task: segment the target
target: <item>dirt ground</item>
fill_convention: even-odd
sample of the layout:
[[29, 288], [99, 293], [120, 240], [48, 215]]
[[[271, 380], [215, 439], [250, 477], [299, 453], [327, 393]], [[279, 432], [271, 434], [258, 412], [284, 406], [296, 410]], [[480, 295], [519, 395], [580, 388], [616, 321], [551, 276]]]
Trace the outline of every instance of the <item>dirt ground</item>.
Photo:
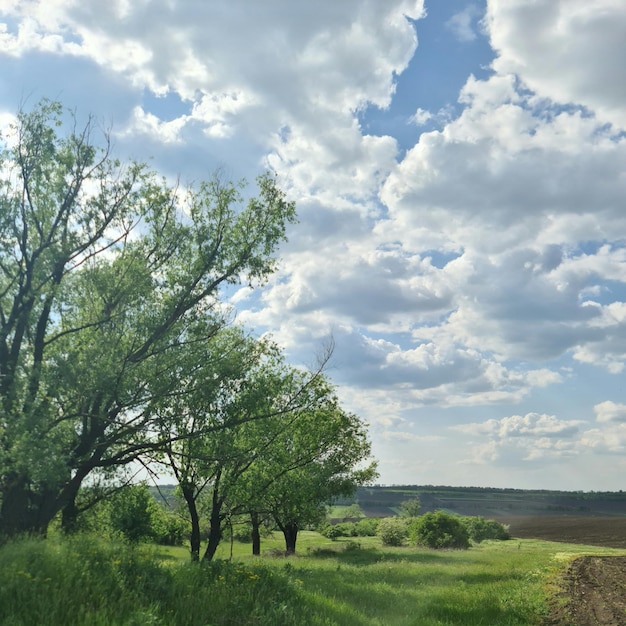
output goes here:
[[624, 626], [626, 622], [626, 557], [602, 557], [584, 556], [576, 559], [570, 564], [561, 581], [561, 590], [553, 599], [550, 616], [545, 626]]
[[[568, 567], [559, 581], [559, 591], [552, 599], [550, 614], [544, 626], [626, 626], [626, 556], [602, 557], [586, 556], [575, 559]], [[520, 516], [500, 519], [507, 524], [513, 537], [542, 539], [555, 541], [620, 548], [626, 548], [626, 517], [599, 517], [559, 516], [549, 517]]]

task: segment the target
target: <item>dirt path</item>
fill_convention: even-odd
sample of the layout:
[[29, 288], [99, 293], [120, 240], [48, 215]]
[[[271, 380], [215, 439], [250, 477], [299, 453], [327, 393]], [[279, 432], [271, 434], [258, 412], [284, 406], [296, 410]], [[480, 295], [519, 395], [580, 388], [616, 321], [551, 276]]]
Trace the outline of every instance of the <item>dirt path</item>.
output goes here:
[[626, 626], [626, 557], [597, 557], [587, 556], [575, 559], [566, 570], [561, 583], [561, 592], [555, 597], [551, 617], [546, 623], [547, 626]]

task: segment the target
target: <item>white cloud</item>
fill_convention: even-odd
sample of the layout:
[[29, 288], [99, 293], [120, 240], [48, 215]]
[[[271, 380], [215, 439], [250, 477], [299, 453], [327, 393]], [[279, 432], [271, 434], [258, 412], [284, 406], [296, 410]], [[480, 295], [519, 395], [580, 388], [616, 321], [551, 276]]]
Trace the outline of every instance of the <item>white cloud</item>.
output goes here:
[[622, 404], [609, 401], [605, 401], [594, 406], [594, 411], [596, 415], [596, 420], [600, 423], [622, 423], [626, 422], [626, 404]]
[[[113, 123], [118, 152], [149, 159], [170, 177], [180, 173], [184, 183], [202, 178], [221, 165], [233, 178], [252, 177], [266, 164], [278, 171], [280, 184], [297, 203], [300, 221], [281, 250], [281, 267], [262, 294], [242, 289], [233, 295], [241, 321], [274, 334], [297, 363], [306, 361], [329, 333], [337, 340], [334, 371], [345, 403], [371, 421], [391, 472], [418, 470], [419, 464], [391, 457], [391, 441], [430, 454], [442, 432], [456, 439], [451, 449], [458, 458], [469, 436], [475, 442], [468, 456], [487, 465], [529, 467], [617, 452], [623, 447], [622, 404], [581, 398], [579, 414], [561, 420], [540, 406], [554, 385], [563, 396], [578, 393], [573, 384], [580, 365], [621, 373], [626, 362], [626, 213], [626, 138], [619, 132], [626, 127], [626, 70], [618, 55], [626, 38], [626, 15], [619, 1], [488, 0], [484, 23], [474, 3], [452, 17], [447, 26], [461, 42], [488, 35], [496, 56], [490, 72], [468, 76], [454, 109], [422, 99], [426, 83], [410, 97], [395, 88], [418, 48], [420, 29], [430, 27], [424, 13], [422, 0], [351, 0], [295, 5], [287, 0], [250, 3], [235, 1], [118, 0], [104, 3], [61, 0], [6, 0], [0, 9], [0, 41], [2, 110], [12, 110], [24, 93], [60, 97]], [[395, 118], [393, 103], [416, 114], [398, 124], [412, 137], [427, 127], [407, 150], [407, 137], [366, 134], [361, 123], [369, 111]], [[417, 426], [435, 423], [428, 410], [453, 411], [470, 416], [462, 429], [422, 431]], [[482, 421], [476, 416], [487, 407], [501, 407], [510, 417]], [[180, 105], [171, 117], [157, 113], [167, 96]], [[596, 422], [585, 430], [581, 421], [595, 410]], [[434, 473], [441, 464], [429, 457], [422, 464]]]
[[586, 0], [545, 0], [534, 2], [523, 0], [489, 0], [486, 18], [492, 44], [499, 55], [493, 66], [500, 73], [516, 73], [530, 89], [561, 104], [576, 103], [588, 107], [604, 122], [609, 122], [621, 128], [626, 128], [626, 68], [620, 55], [626, 38], [626, 15], [621, 0], [598, 0], [591, 3]]
[[455, 14], [447, 21], [445, 25], [454, 35], [460, 42], [471, 42], [477, 39], [476, 26], [475, 21], [480, 15], [480, 9], [475, 5], [471, 4], [460, 12]]

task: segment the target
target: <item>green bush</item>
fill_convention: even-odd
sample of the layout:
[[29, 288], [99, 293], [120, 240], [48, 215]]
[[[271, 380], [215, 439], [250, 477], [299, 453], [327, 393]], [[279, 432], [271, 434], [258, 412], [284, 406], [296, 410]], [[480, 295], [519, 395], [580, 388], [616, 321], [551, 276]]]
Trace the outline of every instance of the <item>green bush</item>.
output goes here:
[[387, 546], [401, 546], [404, 542], [407, 536], [407, 521], [402, 518], [393, 517], [389, 518], [383, 518], [378, 521], [377, 534], [381, 539], [383, 544]]
[[329, 524], [318, 530], [322, 535], [334, 541], [338, 538], [344, 536], [341, 528], [339, 524], [335, 524], [333, 525]]
[[379, 520], [376, 518], [364, 518], [355, 523], [356, 535], [357, 536], [365, 537], [370, 536], [376, 536]]
[[161, 545], [176, 546], [183, 545], [189, 539], [190, 533], [190, 522], [173, 511], [169, 511], [159, 505], [160, 512], [156, 513], [153, 522], [153, 536], [156, 542]]
[[471, 516], [462, 518], [462, 522], [468, 531], [469, 537], [474, 543], [479, 543], [485, 540], [508, 540], [510, 537], [507, 527], [495, 520], [486, 520], [482, 517], [478, 516]]
[[414, 518], [410, 525], [409, 533], [411, 541], [421, 546], [436, 549], [452, 548], [457, 549], [467, 549], [469, 545], [469, 532], [460, 518], [441, 511], [437, 511], [433, 513], [427, 513], [418, 518]]
[[159, 533], [158, 527], [162, 513], [162, 509], [153, 497], [146, 484], [138, 484], [125, 487], [111, 497], [108, 502], [111, 528], [113, 532], [118, 533], [131, 542], [138, 542], [144, 540], [156, 540]]

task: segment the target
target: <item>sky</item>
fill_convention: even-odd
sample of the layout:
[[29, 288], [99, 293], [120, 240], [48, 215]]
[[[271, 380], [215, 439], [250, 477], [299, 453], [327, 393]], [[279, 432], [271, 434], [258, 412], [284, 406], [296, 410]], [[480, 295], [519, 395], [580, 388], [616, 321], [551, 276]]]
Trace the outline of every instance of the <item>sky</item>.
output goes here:
[[220, 170], [232, 178], [252, 180], [268, 167], [276, 171], [280, 185], [297, 204], [299, 219], [281, 249], [279, 270], [260, 291], [243, 286], [226, 294], [237, 310], [239, 320], [259, 333], [271, 333], [294, 364], [311, 364], [331, 335], [336, 345], [329, 372], [345, 408], [367, 420], [382, 484], [418, 484], [582, 490], [626, 489], [626, 9], [622, 0], [316, 0], [108, 0], [0, 0], [0, 126], [44, 96], [58, 100], [84, 117], [91, 114], [113, 133], [115, 156], [146, 161], [165, 176], [189, 185]]

